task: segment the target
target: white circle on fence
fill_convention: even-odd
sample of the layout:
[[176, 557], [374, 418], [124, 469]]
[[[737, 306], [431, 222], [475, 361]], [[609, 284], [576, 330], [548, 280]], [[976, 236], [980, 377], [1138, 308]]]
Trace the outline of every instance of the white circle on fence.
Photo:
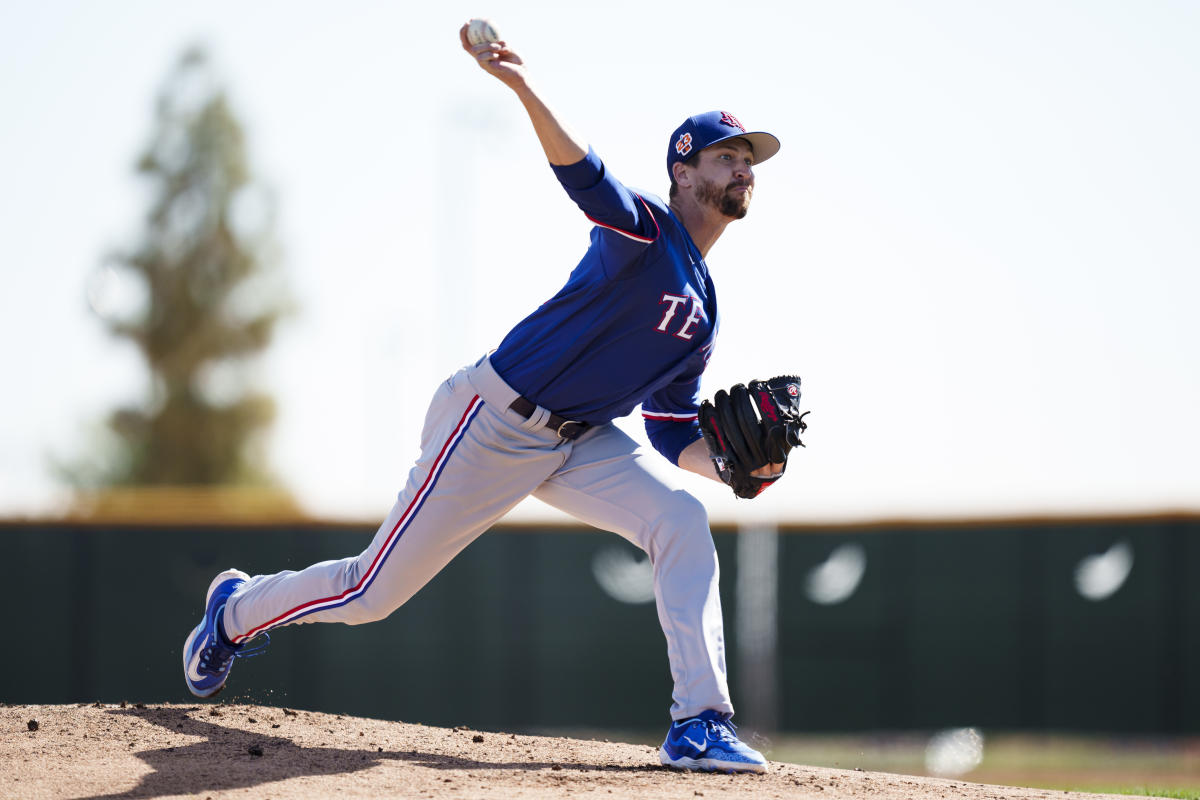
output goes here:
[[1090, 555], [1083, 558], [1076, 567], [1074, 575], [1076, 588], [1080, 595], [1091, 601], [1098, 601], [1106, 599], [1120, 589], [1130, 574], [1134, 560], [1132, 546], [1124, 540], [1115, 544], [1103, 553]]
[[810, 570], [806, 578], [805, 586], [807, 595], [813, 602], [824, 605], [836, 604], [847, 600], [857, 589], [862, 579], [866, 565], [865, 549], [859, 544], [852, 543], [842, 545], [835, 549], [825, 561]]
[[649, 559], [646, 555], [639, 559], [625, 549], [614, 547], [608, 547], [597, 552], [592, 561], [592, 571], [597, 582], [608, 595], [621, 602], [633, 604], [649, 602], [654, 599], [653, 570]]

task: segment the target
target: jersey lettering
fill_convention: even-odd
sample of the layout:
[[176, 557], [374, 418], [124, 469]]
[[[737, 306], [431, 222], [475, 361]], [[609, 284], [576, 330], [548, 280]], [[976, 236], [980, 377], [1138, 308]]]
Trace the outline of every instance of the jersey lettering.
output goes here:
[[685, 302], [689, 299], [687, 295], [681, 296], [664, 293], [659, 304], [670, 302], [670, 305], [664, 314], [661, 323], [657, 326], [656, 331], [665, 332], [668, 324], [675, 314], [679, 304]]
[[703, 307], [698, 297], [691, 295], [675, 295], [664, 293], [660, 302], [670, 304], [664, 314], [660, 323], [655, 329], [660, 332], [669, 332], [668, 327], [681, 304], [690, 301], [691, 305], [690, 312], [680, 328], [671, 335], [686, 340], [692, 340], [694, 333], [694, 327], [701, 321]]
[[692, 296], [692, 309], [683, 326], [675, 335], [682, 339], [689, 340], [692, 338], [694, 332], [688, 330], [700, 322], [702, 308], [698, 298]]

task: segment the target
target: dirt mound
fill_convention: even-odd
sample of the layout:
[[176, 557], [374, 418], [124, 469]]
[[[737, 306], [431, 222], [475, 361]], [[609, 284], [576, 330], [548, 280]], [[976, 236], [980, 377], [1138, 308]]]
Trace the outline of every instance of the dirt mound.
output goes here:
[[92, 705], [70, 706], [6, 706], [0, 709], [0, 798], [61, 798], [258, 797], [262, 798], [389, 797], [460, 798], [561, 798], [570, 797], [711, 798], [945, 798], [990, 799], [1115, 797], [994, 786], [881, 773], [836, 770], [775, 763], [764, 776], [679, 773], [659, 766], [655, 748], [637, 745], [442, 728], [253, 705]]

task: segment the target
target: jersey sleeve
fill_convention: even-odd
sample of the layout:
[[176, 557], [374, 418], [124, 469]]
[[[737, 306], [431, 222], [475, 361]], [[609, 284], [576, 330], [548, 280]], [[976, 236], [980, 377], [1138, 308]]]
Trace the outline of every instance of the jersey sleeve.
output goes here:
[[658, 239], [661, 233], [657, 219], [646, 200], [625, 186], [610, 173], [595, 152], [590, 147], [587, 154], [581, 161], [568, 165], [550, 165], [569, 196], [597, 228], [595, 235], [606, 274], [611, 278], [620, 278], [646, 248]]
[[670, 384], [651, 395], [642, 405], [642, 413], [646, 430], [652, 445], [672, 463], [678, 464], [679, 455], [686, 447], [702, 437], [698, 417], [700, 379], [697, 375], [694, 379], [678, 381]]

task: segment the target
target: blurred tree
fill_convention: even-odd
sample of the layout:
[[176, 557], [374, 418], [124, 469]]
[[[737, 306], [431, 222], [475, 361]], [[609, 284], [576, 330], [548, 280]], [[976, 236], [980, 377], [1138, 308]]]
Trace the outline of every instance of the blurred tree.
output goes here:
[[276, 323], [287, 308], [273, 258], [273, 204], [267, 194], [250, 180], [243, 134], [204, 50], [192, 47], [176, 63], [157, 99], [155, 132], [136, 169], [150, 184], [151, 205], [138, 246], [113, 256], [104, 272], [134, 280], [139, 298], [126, 309], [97, 309], [110, 332], [137, 345], [153, 378], [145, 403], [115, 410], [107, 420], [113, 451], [88, 468], [73, 468], [72, 483], [93, 486], [270, 484], [261, 436], [275, 415], [271, 397], [252, 389], [253, 358], [267, 346]]

